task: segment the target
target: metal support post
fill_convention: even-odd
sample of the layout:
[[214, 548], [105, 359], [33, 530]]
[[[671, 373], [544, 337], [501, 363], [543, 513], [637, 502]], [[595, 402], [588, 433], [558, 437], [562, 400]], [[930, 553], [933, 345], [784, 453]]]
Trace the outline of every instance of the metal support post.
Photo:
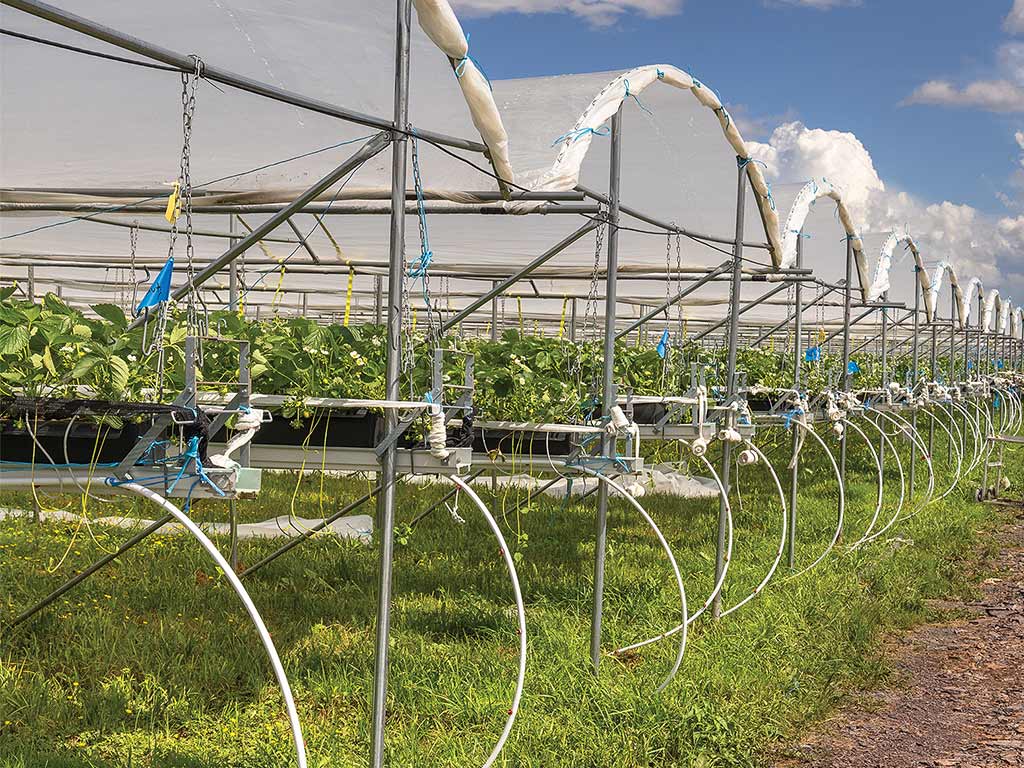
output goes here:
[[[850, 376], [849, 371], [851, 339], [851, 321], [852, 285], [854, 254], [851, 237], [846, 237], [846, 262], [844, 292], [841, 369], [840, 373], [841, 389], [844, 393], [850, 390]], [[845, 430], [840, 440], [840, 475], [841, 485], [846, 486], [846, 475], [847, 435]]]
[[[392, 151], [390, 252], [389, 257], [386, 368], [386, 399], [400, 400], [400, 370], [402, 355], [402, 285], [405, 267], [405, 214], [404, 199], [407, 181], [407, 136], [403, 132], [408, 122], [410, 32], [412, 0], [397, 0], [395, 85], [394, 100], [394, 131], [391, 136]], [[381, 456], [380, 484], [382, 488], [377, 497], [377, 521], [379, 556], [379, 574], [371, 726], [371, 768], [382, 768], [385, 758], [385, 715], [387, 688], [395, 514], [395, 493], [397, 449], [393, 443]], [[386, 434], [398, 427], [398, 413], [390, 408], [386, 413]]]
[[374, 321], [376, 325], [382, 324], [383, 310], [383, 279], [381, 275], [374, 275], [374, 282], [375, 304], [374, 317]]
[[[792, 437], [792, 455], [791, 462], [792, 468], [790, 490], [790, 510], [788, 540], [788, 563], [790, 568], [795, 568], [795, 554], [797, 523], [799, 456], [800, 439], [799, 427], [794, 426]], [[794, 344], [793, 385], [798, 391], [801, 387], [802, 353], [802, 283], [797, 282], [795, 286], [794, 331]], [[798, 235], [796, 247], [796, 268], [803, 268], [803, 239]]]
[[[730, 315], [726, 374], [727, 392], [727, 399], [731, 400], [736, 394], [736, 368], [742, 276], [742, 264], [746, 184], [746, 172], [741, 163], [738, 173], [737, 184], [736, 222], [730, 298]], [[726, 440], [723, 445], [722, 466], [720, 474], [724, 493], [720, 497], [717, 531], [715, 581], [717, 582], [725, 567], [726, 538], [728, 518], [726, 511], [730, 489], [730, 481], [732, 457], [732, 444]], [[717, 619], [721, 614], [722, 606], [721, 595], [717, 595], [712, 607], [712, 614]]]
[[[611, 119], [611, 134], [606, 276], [603, 378], [603, 417], [610, 420], [611, 410], [616, 404], [614, 373], [615, 335], [615, 323], [617, 308], [618, 233], [622, 124], [622, 111], [621, 106]], [[591, 638], [591, 660], [594, 673], [598, 674], [600, 663], [604, 577], [607, 537], [608, 485], [601, 481], [598, 492], [598, 506], [596, 524], [594, 574]], [[602, 456], [615, 455], [615, 437], [606, 433], [602, 436]]]
[[[490, 337], [491, 341], [495, 341], [499, 338], [498, 327], [498, 298], [496, 293], [491, 301], [491, 306]], [[497, 289], [497, 282], [492, 281], [492, 290]]]
[[[914, 283], [915, 287], [913, 325], [912, 362], [912, 383], [915, 393], [919, 380], [919, 341], [920, 315], [921, 287], [919, 281], [915, 279]], [[907, 439], [909, 444], [910, 456], [909, 479], [910, 495], [913, 496], [916, 477], [916, 458], [917, 448], [913, 439], [908, 434]], [[911, 416], [912, 427], [916, 430], [918, 414], [916, 407]]]
[[[228, 307], [229, 311], [236, 312], [238, 308], [238, 301], [239, 297], [238, 288], [238, 264], [237, 260], [232, 260], [229, 265], [229, 296]], [[229, 214], [229, 233], [233, 235], [236, 234], [236, 218], [234, 214]], [[228, 241], [232, 247], [237, 244], [237, 238], [233, 237]]]

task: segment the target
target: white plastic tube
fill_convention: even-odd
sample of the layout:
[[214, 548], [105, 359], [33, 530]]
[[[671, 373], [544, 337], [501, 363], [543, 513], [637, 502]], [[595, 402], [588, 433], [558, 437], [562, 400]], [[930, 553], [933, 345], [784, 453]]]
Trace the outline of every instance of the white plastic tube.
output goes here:
[[893, 513], [891, 517], [883, 527], [852, 545], [851, 549], [855, 549], [878, 538], [891, 528], [898, 520], [906, 499], [905, 493], [906, 479], [902, 460], [898, 451], [887, 433], [875, 422], [869, 419], [864, 419], [867, 423], [874, 427], [879, 433], [883, 442], [889, 447], [896, 462], [899, 478], [899, 498]]
[[118, 486], [123, 490], [132, 492], [155, 503], [177, 519], [201, 545], [221, 570], [240, 599], [256, 629], [267, 654], [284, 699], [289, 723], [293, 739], [298, 768], [307, 768], [307, 759], [303, 737], [296, 707], [284, 669], [270, 635], [259, 613], [249, 595], [231, 566], [194, 522], [177, 507], [162, 496], [143, 486], [133, 483], [125, 483]]
[[[732, 514], [731, 505], [724, 491], [724, 487], [718, 474], [713, 465], [702, 454], [698, 456], [714, 480], [719, 489], [720, 497], [725, 500], [725, 507], [727, 526], [727, 545], [723, 560], [723, 569], [709, 596], [701, 608], [692, 615], [684, 618], [684, 622], [677, 625], [665, 632], [658, 635], [613, 651], [613, 655], [619, 655], [657, 642], [685, 630], [693, 621], [705, 612], [722, 590], [730, 566], [734, 539], [734, 524]], [[684, 444], [688, 443], [684, 440], [680, 440]]]
[[681, 639], [674, 665], [658, 687], [657, 692], [663, 691], [676, 675], [681, 665], [685, 652], [687, 637], [688, 608], [685, 589], [679, 569], [673, 554], [661, 530], [639, 502], [621, 486], [603, 474], [585, 466], [579, 466], [581, 470], [597, 478], [613, 489], [635, 509], [647, 523], [658, 539], [668, 559], [675, 578], [680, 597], [682, 620], [682, 626]]
[[811, 564], [794, 574], [790, 575], [787, 579], [793, 579], [813, 569], [824, 560], [833, 549], [841, 536], [844, 521], [845, 503], [845, 490], [842, 484], [842, 477], [837, 463], [833, 454], [824, 441], [811, 427], [797, 422], [799, 428], [803, 428], [807, 434], [814, 438], [824, 450], [833, 468], [837, 483], [839, 494], [837, 510], [837, 524], [835, 532], [826, 548]]
[[[859, 426], [844, 418], [840, 421], [847, 427], [858, 433], [864, 441], [875, 464], [876, 469], [877, 497], [875, 509], [870, 521], [863, 535], [850, 548], [854, 549], [867, 539], [875, 525], [881, 512], [884, 501], [884, 478], [880, 459], [871, 441]], [[902, 470], [901, 472], [901, 495], [902, 493]], [[883, 435], [884, 440], [888, 439]]]
[[480, 498], [462, 478], [453, 475], [449, 478], [468, 496], [482, 514], [500, 546], [501, 554], [508, 572], [514, 595], [516, 605], [519, 642], [519, 655], [517, 679], [512, 702], [503, 731], [487, 759], [483, 764], [483, 768], [490, 768], [500, 754], [507, 739], [510, 734], [518, 712], [525, 682], [527, 655], [527, 640], [524, 605], [520, 585], [514, 563], [500, 529], [489, 510]]
[[774, 576], [781, 562], [785, 548], [788, 529], [788, 509], [783, 489], [779, 478], [772, 465], [762, 451], [754, 445], [750, 440], [746, 440], [749, 449], [755, 452], [768, 469], [777, 489], [779, 496], [782, 511], [781, 518], [782, 524], [779, 544], [774, 560], [765, 576], [749, 595], [735, 605], [722, 612], [720, 616], [722, 618], [736, 611], [759, 595]]

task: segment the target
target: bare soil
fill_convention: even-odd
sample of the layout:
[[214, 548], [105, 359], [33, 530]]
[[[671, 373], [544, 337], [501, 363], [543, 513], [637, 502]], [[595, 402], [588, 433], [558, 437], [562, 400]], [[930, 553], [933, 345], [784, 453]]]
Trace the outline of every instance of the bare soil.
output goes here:
[[981, 600], [975, 603], [945, 603], [941, 606], [967, 614], [969, 618], [947, 623], [927, 625], [893, 641], [889, 647], [897, 673], [890, 688], [866, 694], [789, 749], [787, 758], [774, 761], [777, 768], [989, 768], [1024, 765], [1024, 512], [1017, 510], [1015, 521], [998, 532], [999, 553], [994, 564], [997, 576], [983, 581]]

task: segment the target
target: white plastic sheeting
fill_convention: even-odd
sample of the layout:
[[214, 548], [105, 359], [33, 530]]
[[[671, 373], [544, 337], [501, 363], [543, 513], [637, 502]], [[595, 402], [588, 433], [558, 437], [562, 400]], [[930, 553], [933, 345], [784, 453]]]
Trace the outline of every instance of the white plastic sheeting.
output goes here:
[[491, 160], [498, 175], [507, 182], [515, 183], [515, 176], [511, 166], [507, 134], [492, 93], [491, 85], [469, 53], [469, 43], [457, 18], [446, 0], [413, 0], [420, 26], [437, 47], [449, 57], [469, 108], [472, 121], [489, 149]]
[[938, 299], [942, 286], [944, 274], [948, 274], [950, 284], [954, 299], [958, 323], [961, 328], [965, 327], [967, 315], [967, 309], [965, 305], [963, 293], [959, 285], [957, 274], [950, 263], [943, 261], [936, 266], [931, 280], [930, 295], [930, 301], [926, 302], [926, 307], [932, 308], [928, 317], [929, 322], [934, 321], [934, 314], [938, 306]]
[[894, 251], [899, 244], [903, 243], [913, 256], [917, 276], [925, 303], [926, 315], [929, 319], [934, 316], [931, 291], [931, 282], [926, 271], [917, 245], [909, 234], [899, 235], [891, 233], [882, 246], [878, 260], [876, 264], [870, 288], [867, 297], [868, 301], [878, 301], [890, 288], [890, 276]]
[[984, 287], [980, 278], [976, 277], [972, 277], [969, 281], [965, 294], [964, 301], [964, 324], [968, 326], [975, 304], [975, 298], [984, 300]]
[[985, 301], [983, 319], [983, 330], [988, 332], [993, 330], [993, 325], [997, 317], [1001, 314], [1003, 304], [998, 289], [991, 289]]
[[780, 264], [782, 250], [779, 234], [778, 216], [769, 186], [759, 165], [751, 159], [745, 143], [734, 121], [713, 90], [682, 70], [670, 65], [663, 64], [637, 67], [615, 78], [597, 94], [570, 131], [562, 135], [560, 150], [552, 167], [528, 184], [534, 189], [548, 191], [572, 189], [577, 185], [581, 166], [595, 135], [601, 135], [605, 125], [628, 98], [632, 98], [640, 105], [639, 97], [647, 87], [657, 82], [663, 82], [676, 88], [691, 91], [700, 104], [713, 111], [717, 117], [726, 138], [746, 172], [756, 196], [756, 201], [776, 266]]
[[853, 221], [852, 217], [842, 199], [841, 190], [826, 179], [822, 178], [809, 181], [798, 193], [791, 207], [782, 230], [782, 255], [779, 267], [790, 268], [795, 264], [797, 256], [797, 244], [802, 234], [805, 221], [814, 203], [820, 198], [827, 197], [835, 201], [839, 218], [847, 237], [851, 241], [862, 292], [866, 294], [868, 287], [868, 282], [863, 242]]
[[[320, 519], [308, 519], [295, 516], [282, 515], [262, 522], [239, 524], [237, 528], [238, 539], [261, 539], [290, 538], [301, 535], [324, 521]], [[65, 522], [107, 526], [133, 530], [154, 524], [154, 520], [117, 516], [93, 517], [87, 519], [75, 514], [61, 510], [45, 511], [40, 512], [40, 519], [45, 522]], [[334, 535], [341, 538], [354, 539], [369, 543], [372, 537], [373, 521], [370, 515], [356, 515], [338, 518], [315, 535], [322, 536]], [[226, 522], [198, 523], [201, 529], [206, 533], [226, 536], [230, 534], [230, 524]], [[33, 515], [31, 511], [13, 508], [0, 508], [0, 520], [11, 519], [31, 519]], [[155, 535], [177, 535], [189, 533], [181, 523], [170, 522], [156, 530]]]

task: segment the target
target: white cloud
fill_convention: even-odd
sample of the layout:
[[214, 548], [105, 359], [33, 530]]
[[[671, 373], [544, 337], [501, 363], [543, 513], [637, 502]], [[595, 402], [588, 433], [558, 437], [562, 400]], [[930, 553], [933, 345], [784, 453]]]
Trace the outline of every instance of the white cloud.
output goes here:
[[872, 194], [885, 191], [885, 187], [874, 166], [870, 154], [853, 133], [819, 129], [809, 129], [799, 121], [781, 124], [773, 132], [767, 143], [747, 142], [752, 156], [766, 164], [769, 179], [783, 182], [824, 177], [843, 189], [845, 201], [853, 216], [863, 219], [866, 215]]
[[682, 9], [684, 0], [468, 0], [458, 0], [452, 3], [455, 10], [461, 14], [483, 16], [512, 12], [524, 14], [567, 12], [579, 17], [596, 26], [609, 26], [625, 13], [632, 12], [654, 18], [678, 14]]
[[1004, 29], [1011, 34], [1019, 34], [1024, 33], [1024, 0], [1015, 0], [1009, 13], [1004, 22]]
[[[853, 133], [809, 128], [796, 121], [777, 126], [766, 144], [750, 142], [751, 155], [767, 164], [767, 175], [772, 181], [785, 182], [824, 176], [843, 191], [843, 197], [863, 235], [882, 235], [892, 231], [908, 231], [918, 244], [926, 261], [932, 263], [944, 260], [952, 263], [963, 281], [977, 275], [990, 287], [1001, 285], [1016, 290], [1024, 302], [1024, 281], [1019, 286], [1007, 277], [1013, 270], [1017, 255], [1024, 247], [1024, 216], [999, 218], [988, 215], [968, 205], [948, 201], [929, 203], [885, 183], [875, 168], [869, 151]], [[1024, 150], [1024, 130], [1014, 137]], [[872, 269], [877, 254], [869, 253]]]
[[921, 85], [902, 103], [907, 104], [929, 104], [953, 107], [969, 107], [995, 112], [1024, 112], [1024, 88], [1008, 80], [1001, 80], [984, 80], [972, 82], [964, 87], [960, 88], [945, 80], [932, 80]]

